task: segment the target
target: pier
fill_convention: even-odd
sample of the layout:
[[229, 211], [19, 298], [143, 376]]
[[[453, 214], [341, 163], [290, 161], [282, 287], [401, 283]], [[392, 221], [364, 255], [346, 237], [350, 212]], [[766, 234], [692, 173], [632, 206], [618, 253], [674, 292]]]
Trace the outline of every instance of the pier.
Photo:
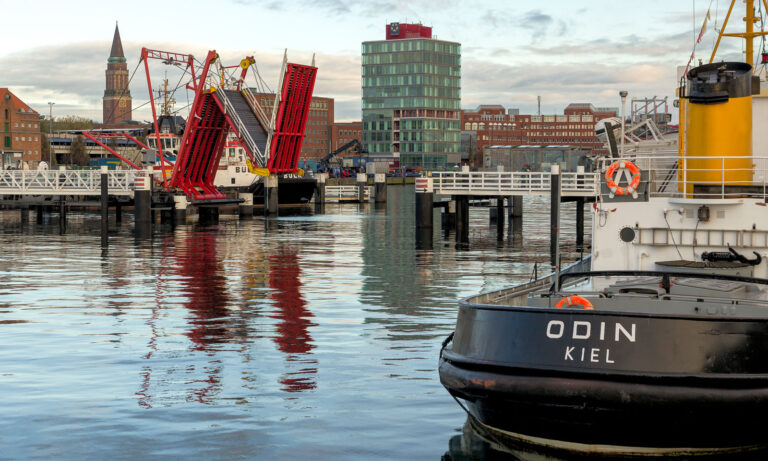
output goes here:
[[505, 224], [505, 216], [509, 215], [510, 227], [521, 228], [523, 216], [522, 197], [535, 195], [552, 197], [550, 210], [551, 220], [550, 239], [553, 264], [557, 259], [560, 207], [560, 202], [577, 201], [576, 232], [576, 244], [578, 248], [583, 247], [584, 223], [584, 204], [588, 201], [593, 201], [599, 190], [599, 173], [583, 171], [583, 166], [575, 172], [561, 172], [558, 164], [548, 172], [448, 172], [437, 172], [427, 177], [418, 178], [416, 182], [416, 228], [433, 228], [433, 208], [441, 208], [442, 214], [441, 225], [455, 230], [458, 242], [468, 243], [469, 229], [469, 208], [472, 201], [487, 200], [493, 205], [489, 212], [489, 220], [496, 223], [499, 235], [503, 235]]

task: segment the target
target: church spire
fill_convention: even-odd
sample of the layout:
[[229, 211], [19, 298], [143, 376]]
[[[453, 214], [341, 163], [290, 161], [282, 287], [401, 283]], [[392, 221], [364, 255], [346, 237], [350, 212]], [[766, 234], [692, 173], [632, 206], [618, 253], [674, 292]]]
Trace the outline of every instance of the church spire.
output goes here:
[[109, 62], [126, 62], [124, 54], [121, 40], [119, 30], [117, 23], [116, 24], [114, 35], [109, 60]]

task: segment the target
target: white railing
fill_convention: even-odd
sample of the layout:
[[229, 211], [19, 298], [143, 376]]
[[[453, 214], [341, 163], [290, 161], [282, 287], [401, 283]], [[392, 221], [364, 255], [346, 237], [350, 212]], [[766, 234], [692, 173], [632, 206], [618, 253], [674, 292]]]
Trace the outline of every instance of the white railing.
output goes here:
[[[650, 196], [662, 197], [718, 199], [751, 197], [765, 199], [768, 182], [768, 157], [756, 156], [685, 156], [681, 157], [674, 155], [661, 156], [657, 155], [647, 156], [627, 156], [626, 160], [633, 162], [641, 170], [642, 178], [639, 190], [647, 190]], [[605, 171], [616, 159], [605, 158], [599, 162], [600, 180], [604, 182]], [[619, 169], [614, 176], [614, 180], [627, 176]], [[608, 195], [607, 191], [603, 185], [601, 194]], [[618, 186], [626, 186], [625, 180]]]
[[[432, 174], [435, 195], [495, 195], [500, 196], [549, 194], [551, 190], [551, 173], [547, 172], [436, 172]], [[561, 182], [561, 191], [563, 195], [574, 196], [593, 196], [597, 194], [597, 173], [584, 173], [564, 172], [560, 174]]]
[[[326, 202], [356, 201], [359, 200], [359, 188], [355, 185], [338, 185], [334, 186], [328, 185], [325, 188], [325, 198]], [[364, 193], [365, 195], [364, 200], [369, 200], [375, 197], [374, 187], [370, 186], [364, 186]]]
[[[101, 170], [1, 170], [0, 175], [0, 195], [99, 195], [101, 191]], [[109, 195], [133, 196], [134, 181], [137, 172], [132, 170], [110, 170], [107, 174]]]

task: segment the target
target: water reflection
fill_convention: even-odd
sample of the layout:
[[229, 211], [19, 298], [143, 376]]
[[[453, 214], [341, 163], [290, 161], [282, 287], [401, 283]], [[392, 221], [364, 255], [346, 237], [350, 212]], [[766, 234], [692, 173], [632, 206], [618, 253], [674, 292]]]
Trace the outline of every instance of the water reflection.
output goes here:
[[283, 386], [282, 390], [289, 392], [298, 392], [316, 388], [317, 360], [309, 356], [313, 348], [312, 339], [309, 332], [309, 328], [318, 325], [310, 320], [314, 315], [306, 308], [306, 302], [300, 291], [302, 284], [300, 279], [301, 271], [296, 251], [281, 247], [276, 254], [269, 256], [270, 269], [269, 274], [269, 286], [273, 289], [272, 296], [276, 310], [270, 317], [280, 320], [276, 327], [275, 342], [281, 352], [287, 354], [286, 363], [291, 370], [281, 376], [280, 382]]

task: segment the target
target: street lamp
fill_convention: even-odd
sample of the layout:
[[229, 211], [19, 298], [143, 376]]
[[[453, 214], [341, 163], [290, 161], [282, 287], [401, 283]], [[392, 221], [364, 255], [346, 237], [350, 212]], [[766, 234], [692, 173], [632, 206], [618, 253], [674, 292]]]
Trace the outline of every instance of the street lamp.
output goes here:
[[620, 95], [622, 103], [622, 107], [621, 130], [621, 157], [624, 157], [625, 127], [625, 106], [626, 100], [628, 93], [627, 91], [620, 91]]
[[53, 133], [52, 130], [52, 108], [55, 103], [53, 102], [48, 102], [49, 108], [49, 134], [48, 138], [49, 144], [49, 169], [53, 169], [52, 158], [52, 146], [51, 137]]

